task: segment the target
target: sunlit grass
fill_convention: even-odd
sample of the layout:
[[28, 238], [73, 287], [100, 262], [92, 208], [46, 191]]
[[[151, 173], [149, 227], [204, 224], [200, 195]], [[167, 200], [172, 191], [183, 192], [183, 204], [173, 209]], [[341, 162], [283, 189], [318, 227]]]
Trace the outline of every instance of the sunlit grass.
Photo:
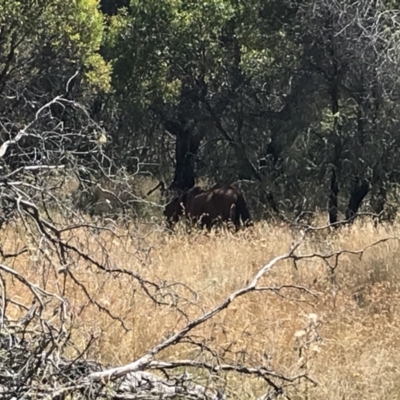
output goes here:
[[[400, 249], [398, 241], [392, 240], [371, 248], [362, 255], [343, 254], [335, 268], [334, 259], [329, 259], [330, 267], [323, 260], [315, 258], [297, 262], [287, 261], [278, 264], [259, 282], [264, 286], [297, 285], [312, 291], [317, 297], [292, 289], [285, 289], [279, 295], [273, 292], [251, 293], [237, 300], [228, 309], [192, 332], [197, 339], [228, 359], [254, 366], [266, 365], [288, 376], [306, 372], [319, 384], [316, 388], [303, 384], [300, 391], [293, 391], [292, 399], [400, 399], [400, 341], [398, 333], [400, 326], [400, 267], [398, 260]], [[162, 294], [173, 291], [180, 296], [157, 297], [171, 306], [157, 306], [143, 292], [137, 283], [122, 275], [109, 275], [101, 273], [87, 262], [72, 257], [71, 272], [83, 283], [93, 298], [123, 320], [129, 331], [125, 331], [119, 323], [89, 304], [81, 290], [69, 283], [66, 289], [70, 309], [74, 315], [74, 339], [81, 346], [91, 332], [100, 337], [90, 355], [109, 365], [125, 364], [142, 355], [168, 335], [185, 325], [186, 319], [172, 307], [177, 304], [190, 320], [195, 318], [216, 305], [231, 293], [246, 284], [259, 268], [276, 256], [287, 252], [299, 233], [284, 225], [274, 225], [263, 222], [236, 234], [228, 232], [194, 232], [188, 235], [182, 226], [172, 235], [150, 225], [132, 224], [128, 235], [120, 228], [118, 239], [109, 232], [91, 233], [82, 229], [66, 234], [64, 238], [85, 251], [108, 268], [123, 268], [138, 274], [143, 278], [163, 286]], [[32, 282], [45, 286], [46, 290], [60, 294], [63, 278], [54, 254], [49, 250], [48, 259], [34, 250], [37, 243], [32, 242], [22, 226], [8, 225], [0, 234], [3, 251], [10, 254], [26, 244], [31, 251], [10, 262], [8, 258], [2, 262], [14, 268]], [[360, 221], [350, 227], [310, 234], [298, 250], [298, 254], [327, 253], [341, 249], [358, 250], [388, 236], [400, 236], [400, 226], [378, 226]], [[254, 398], [262, 394], [266, 387], [260, 380], [228, 374], [232, 398]], [[321, 324], [317, 331], [323, 341], [313, 343], [300, 357], [298, 349], [299, 332], [310, 325], [310, 314], [315, 314]], [[198, 351], [186, 345], [170, 347], [159, 356], [165, 359], [201, 358]], [[8, 280], [8, 288], [19, 302], [29, 305], [32, 295], [16, 282]], [[9, 313], [17, 313], [16, 308], [11, 307]], [[168, 288], [173, 282], [182, 284]]]

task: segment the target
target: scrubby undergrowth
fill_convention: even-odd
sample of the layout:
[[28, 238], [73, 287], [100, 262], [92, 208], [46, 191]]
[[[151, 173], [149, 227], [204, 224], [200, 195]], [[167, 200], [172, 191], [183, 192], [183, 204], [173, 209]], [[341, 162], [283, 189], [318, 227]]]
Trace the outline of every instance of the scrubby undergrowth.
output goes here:
[[[335, 266], [335, 256], [326, 260], [315, 257], [298, 261], [288, 260], [279, 263], [265, 275], [260, 283], [267, 291], [250, 293], [240, 298], [215, 317], [191, 332], [200, 344], [227, 360], [265, 366], [286, 375], [306, 374], [317, 383], [305, 382], [292, 391], [292, 399], [399, 399], [400, 387], [398, 377], [400, 373], [399, 333], [400, 323], [399, 252], [400, 225], [374, 227], [370, 222], [358, 221], [351, 226], [329, 231], [312, 232], [306, 236], [296, 254], [324, 254], [344, 250], [360, 250], [382, 239], [394, 237], [368, 249], [361, 254], [342, 254]], [[262, 265], [278, 255], [287, 253], [292, 243], [299, 238], [299, 232], [286, 226], [261, 223], [236, 234], [228, 232], [195, 232], [188, 235], [182, 227], [170, 235], [154, 225], [132, 224], [127, 232], [118, 227], [119, 239], [105, 231], [87, 231], [82, 228], [67, 232], [64, 239], [78, 246], [110, 268], [124, 268], [140, 275], [144, 279], [158, 283], [157, 299], [164, 303], [170, 302], [171, 307], [157, 306], [131, 281], [116, 273], [104, 275], [96, 272], [90, 264], [78, 259], [72, 273], [91, 293], [92, 299], [118, 317], [120, 321], [111, 320], [106, 313], [102, 313], [70, 281], [64, 294], [74, 317], [71, 321], [74, 342], [83, 346], [90, 332], [98, 338], [88, 355], [107, 365], [119, 365], [131, 362], [192, 319], [213, 307], [234, 291], [245, 285]], [[11, 223], [0, 232], [3, 253], [14, 253], [26, 245], [29, 251], [15, 259], [13, 268], [29, 280], [52, 292], [57, 292], [64, 275], [52, 265], [52, 254], [35, 253], [24, 226]], [[227, 373], [226, 393], [237, 399], [254, 398], [265, 393], [265, 384], [259, 379]], [[177, 359], [207, 360], [208, 354], [182, 343], [165, 349], [163, 358]], [[7, 279], [8, 292], [23, 303], [27, 297], [26, 288], [13, 279]], [[18, 306], [8, 306], [10, 315], [19, 315]], [[179, 296], [169, 295], [170, 285]], [[110, 259], [102, 259], [105, 248]]]

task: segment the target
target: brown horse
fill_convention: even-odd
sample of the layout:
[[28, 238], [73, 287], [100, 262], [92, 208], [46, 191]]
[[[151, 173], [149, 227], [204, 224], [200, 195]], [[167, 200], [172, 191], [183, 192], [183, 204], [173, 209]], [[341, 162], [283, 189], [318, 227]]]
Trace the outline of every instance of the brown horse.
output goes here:
[[165, 207], [163, 213], [167, 220], [167, 224], [170, 229], [173, 225], [178, 222], [180, 216], [184, 215], [188, 217], [187, 209], [187, 205], [192, 202], [192, 199], [197, 195], [205, 191], [201, 188], [196, 186], [191, 189], [172, 199]]
[[231, 186], [217, 186], [208, 190], [204, 190], [197, 186], [175, 198], [165, 206], [164, 214], [170, 227], [179, 220], [180, 216], [184, 215], [193, 222], [199, 223], [201, 227], [205, 226], [209, 229], [217, 220], [226, 221], [231, 221], [235, 226], [237, 230], [241, 224], [250, 220], [250, 214], [245, 199], [239, 190]]

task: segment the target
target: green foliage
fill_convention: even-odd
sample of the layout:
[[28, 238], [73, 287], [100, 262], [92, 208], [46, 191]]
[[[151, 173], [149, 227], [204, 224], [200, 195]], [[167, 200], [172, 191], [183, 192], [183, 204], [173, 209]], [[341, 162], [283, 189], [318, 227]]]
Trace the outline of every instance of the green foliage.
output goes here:
[[31, 1], [3, 0], [0, 5], [1, 45], [0, 67], [6, 72], [20, 71], [27, 79], [44, 67], [43, 59], [51, 57], [54, 63], [57, 59], [63, 64], [77, 67], [84, 66], [89, 83], [105, 90], [110, 90], [110, 68], [97, 54], [101, 44], [103, 32], [103, 17], [98, 8], [98, 0], [77, 0], [71, 1], [51, 0]]
[[[228, 85], [227, 69], [234, 61], [235, 57], [239, 57], [239, 65], [248, 76], [263, 82], [267, 76], [282, 74], [282, 70], [298, 63], [299, 51], [285, 34], [285, 28], [292, 18], [293, 10], [280, 2], [275, 1], [261, 2], [257, 0], [236, 1], [230, 0], [219, 0], [211, 2], [201, 2], [193, 0], [152, 0], [146, 1], [132, 0], [129, 11], [124, 9], [110, 19], [102, 53], [113, 66], [113, 86], [124, 103], [133, 103], [141, 107], [146, 107], [159, 98], [168, 103], [177, 102], [183, 84], [192, 83], [200, 78], [215, 88]], [[232, 54], [232, 40], [237, 40], [239, 54]]]
[[247, 0], [240, 3], [238, 15], [237, 31], [236, 34], [242, 45], [242, 55], [241, 66], [246, 73], [261, 83], [271, 79], [272, 77], [284, 75], [288, 69], [291, 69], [298, 64], [301, 53], [301, 48], [295, 46], [289, 34], [294, 23], [294, 3], [289, 6], [287, 2], [281, 2], [273, 0], [264, 1], [254, 0]]
[[156, 98], [160, 97], [170, 102], [179, 95], [182, 80], [193, 79], [201, 75], [207, 81], [214, 77], [223, 60], [223, 55], [219, 39], [223, 28], [226, 23], [234, 14], [234, 9], [230, 1], [222, 0], [211, 2], [206, 2], [171, 0], [154, 0], [150, 1], [132, 1], [129, 15], [126, 10], [111, 18], [109, 29], [103, 52], [113, 65], [114, 86], [118, 93], [129, 97], [134, 101], [146, 105]]
[[[211, 2], [191, 0], [69, 0], [0, 0], [0, 93], [4, 100], [0, 110], [14, 121], [23, 121], [21, 99], [31, 101], [33, 111], [37, 104], [62, 93], [80, 101], [106, 127], [108, 135], [103, 147], [111, 159], [130, 171], [147, 168], [150, 174], [166, 181], [173, 174], [191, 183], [195, 177], [219, 181], [254, 180], [275, 192], [276, 202], [294, 205], [307, 196], [312, 206], [326, 204], [327, 191], [315, 182], [328, 179], [333, 165], [336, 169], [341, 188], [348, 196], [353, 176], [369, 177], [380, 186], [379, 193], [385, 191], [386, 180], [393, 184], [400, 182], [400, 175], [397, 170], [400, 142], [398, 138], [398, 94], [400, 90], [398, 63], [398, 1], [382, 2], [365, 1], [362, 6], [354, 2], [255, 0], [215, 0]], [[182, 171], [194, 171], [189, 178]]]

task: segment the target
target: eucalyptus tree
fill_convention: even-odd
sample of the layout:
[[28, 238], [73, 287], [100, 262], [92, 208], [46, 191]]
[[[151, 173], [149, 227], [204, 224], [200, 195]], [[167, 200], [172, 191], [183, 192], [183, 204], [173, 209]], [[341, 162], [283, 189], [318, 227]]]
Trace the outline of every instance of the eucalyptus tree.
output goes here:
[[[104, 28], [103, 16], [98, 8], [98, 2], [93, 0], [80, 0], [69, 2], [58, 0], [21, 1], [11, 0], [0, 4], [0, 107], [1, 127], [0, 137], [3, 141], [12, 139], [32, 121], [42, 107], [57, 96], [89, 104], [95, 93], [110, 90], [110, 68], [99, 53]], [[4, 165], [12, 169], [34, 160], [38, 162], [45, 156], [43, 152], [57, 147], [59, 143], [41, 142], [40, 138], [33, 135], [18, 142], [19, 150], [14, 146], [9, 147], [7, 156], [4, 160]], [[47, 111], [64, 123], [77, 123], [78, 114], [60, 105], [55, 101]], [[48, 126], [37, 127], [44, 132]], [[24, 157], [20, 156], [23, 148]], [[68, 147], [68, 141], [64, 144]]]

